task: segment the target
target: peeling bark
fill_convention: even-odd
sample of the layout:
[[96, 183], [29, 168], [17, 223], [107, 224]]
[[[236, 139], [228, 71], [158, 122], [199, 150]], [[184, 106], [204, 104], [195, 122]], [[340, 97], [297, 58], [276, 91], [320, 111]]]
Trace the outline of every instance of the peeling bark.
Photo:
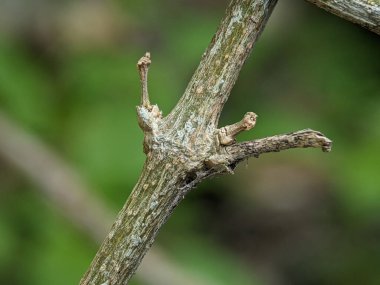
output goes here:
[[[146, 79], [151, 56], [147, 54], [137, 62], [142, 84], [142, 103], [137, 108], [139, 124], [144, 133], [144, 151], [147, 156], [143, 170], [138, 182], [116, 220], [110, 232], [95, 257], [90, 267], [82, 279], [80, 285], [113, 285], [126, 284], [134, 273], [141, 260], [152, 244], [159, 230], [169, 217], [173, 210], [189, 191], [201, 181], [217, 174], [230, 173], [240, 160], [260, 152], [276, 151], [297, 147], [330, 147], [331, 142], [320, 133], [313, 131], [304, 131], [288, 135], [264, 139], [244, 144], [235, 144], [235, 137], [240, 132], [252, 128], [256, 123], [256, 114], [248, 112], [241, 122], [219, 129], [217, 127], [220, 114], [241, 69], [266, 23], [276, 3], [276, 0], [233, 0], [227, 9], [225, 17], [211, 42], [180, 101], [168, 116], [163, 117], [158, 107], [149, 102]], [[294, 138], [292, 144], [290, 138]]]

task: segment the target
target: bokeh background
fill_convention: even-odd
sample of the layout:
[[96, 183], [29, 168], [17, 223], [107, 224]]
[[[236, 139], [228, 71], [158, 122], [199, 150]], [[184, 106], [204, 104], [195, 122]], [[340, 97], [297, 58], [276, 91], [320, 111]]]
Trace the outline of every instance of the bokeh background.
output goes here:
[[[281, 0], [253, 53], [245, 65], [222, 114], [221, 125], [235, 123], [248, 111], [255, 111], [260, 117], [254, 130], [241, 135], [240, 140], [256, 138], [307, 128], [319, 129], [334, 141], [333, 152], [326, 154], [314, 149], [301, 149], [266, 155], [242, 164], [233, 176], [222, 177], [205, 182], [187, 196], [161, 231], [153, 250], [161, 252], [130, 283], [137, 285], [161, 284], [156, 271], [165, 277], [176, 273], [177, 284], [347, 284], [380, 284], [380, 42], [377, 35], [327, 13], [303, 1]], [[82, 199], [81, 203], [62, 209], [61, 200], [75, 190], [70, 185], [70, 175], [51, 184], [50, 163], [56, 163], [81, 180], [87, 194], [102, 203], [112, 217], [121, 208], [138, 178], [143, 164], [142, 133], [138, 127], [135, 112], [140, 92], [136, 61], [147, 51], [151, 52], [153, 61], [149, 76], [150, 98], [167, 114], [179, 99], [220, 21], [227, 4], [227, 0], [143, 0], [101, 1], [1, 0], [0, 9], [0, 283], [12, 285], [77, 284], [98, 249], [96, 231], [101, 236], [107, 226], [101, 218], [102, 212], [88, 216], [96, 230], [82, 229], [70, 214], [75, 206], [81, 217], [81, 208], [91, 199]], [[50, 185], [61, 185], [62, 192], [56, 196], [48, 194]], [[190, 282], [189, 275], [202, 281]]]

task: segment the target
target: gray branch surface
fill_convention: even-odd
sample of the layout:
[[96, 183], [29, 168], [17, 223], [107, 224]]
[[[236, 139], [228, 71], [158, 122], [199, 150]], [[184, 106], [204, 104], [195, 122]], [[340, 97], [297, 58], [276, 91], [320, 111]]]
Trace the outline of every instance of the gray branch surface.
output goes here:
[[[107, 234], [114, 219], [115, 214], [102, 200], [98, 199], [91, 189], [63, 159], [36, 137], [22, 129], [19, 125], [0, 111], [0, 158], [7, 162], [34, 183], [35, 188], [54, 210], [58, 211], [73, 225], [96, 243], [101, 243]], [[156, 246], [150, 250], [137, 271], [138, 277], [144, 284], [159, 285], [190, 285], [194, 284], [203, 285], [212, 285], [211, 281], [205, 280], [192, 272], [189, 272], [171, 260], [163, 250]]]
[[141, 105], [137, 107], [138, 123], [144, 133], [144, 151], [146, 159], [140, 178], [102, 245], [80, 283], [82, 285], [126, 285], [154, 241], [159, 230], [185, 195], [202, 180], [218, 174], [231, 173], [236, 164], [244, 158], [261, 153], [297, 147], [321, 147], [328, 150], [332, 143], [320, 133], [313, 131], [303, 131], [281, 136], [276, 136], [244, 144], [236, 144], [235, 137], [241, 132], [255, 127], [257, 117], [255, 113], [249, 111], [241, 121], [218, 129], [219, 116], [243, 65], [265, 25], [277, 1], [273, 0], [232, 0], [220, 25], [181, 99], [169, 115], [164, 117], [156, 104], [152, 105], [149, 99], [147, 83], [148, 68], [151, 64], [150, 54], [146, 53], [137, 63], [142, 85], [142, 96]]
[[358, 24], [380, 35], [380, 0], [306, 0], [332, 13], [351, 22]]
[[284, 150], [295, 148], [321, 148], [325, 152], [331, 152], [332, 142], [321, 133], [310, 129], [306, 129], [295, 132], [258, 139], [256, 140], [233, 144], [233, 145], [226, 147], [226, 151], [229, 160], [233, 165], [245, 159], [253, 156], [257, 158], [263, 153], [278, 152]]

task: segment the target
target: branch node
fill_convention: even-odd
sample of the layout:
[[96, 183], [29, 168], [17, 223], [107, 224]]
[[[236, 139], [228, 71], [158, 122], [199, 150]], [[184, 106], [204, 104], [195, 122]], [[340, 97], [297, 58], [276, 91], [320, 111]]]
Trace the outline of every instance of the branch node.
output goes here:
[[138, 122], [140, 127], [144, 132], [144, 136], [143, 149], [145, 154], [149, 154], [152, 147], [153, 139], [158, 128], [158, 123], [162, 117], [162, 113], [157, 105], [151, 105], [149, 98], [147, 85], [149, 65], [151, 64], [150, 53], [146, 52], [144, 56], [140, 58], [137, 63], [137, 67], [139, 71], [141, 86], [142, 90], [141, 101], [141, 105], [137, 107]]
[[218, 173], [223, 173], [234, 174], [234, 172], [232, 168], [230, 167], [230, 163], [226, 156], [217, 154], [211, 156], [204, 161], [205, 164], [208, 169], [212, 169]]
[[162, 113], [159, 109], [157, 105], [151, 105], [149, 98], [147, 85], [149, 65], [151, 64], [150, 53], [146, 52], [144, 56], [139, 59], [137, 63], [137, 67], [139, 71], [141, 86], [142, 90], [141, 99], [141, 105], [137, 107], [139, 125], [143, 130], [145, 132], [152, 132], [153, 127], [154, 123], [158, 120], [162, 118]]
[[222, 128], [218, 130], [218, 135], [219, 143], [222, 145], [230, 145], [236, 142], [236, 136], [240, 133], [251, 129], [255, 126], [257, 117], [259, 117], [253, 112], [247, 112], [241, 121], [238, 122], [232, 125], [229, 125]]

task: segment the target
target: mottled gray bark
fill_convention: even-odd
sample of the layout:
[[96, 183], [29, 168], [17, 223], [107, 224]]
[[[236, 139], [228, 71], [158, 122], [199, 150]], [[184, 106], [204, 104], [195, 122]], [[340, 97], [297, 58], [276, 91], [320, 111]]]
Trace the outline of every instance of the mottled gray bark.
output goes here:
[[360, 25], [380, 35], [380, 0], [306, 0], [336, 15], [349, 21]]
[[[71, 167], [46, 145], [36, 137], [24, 130], [8, 117], [0, 111], [0, 158], [11, 165], [35, 185], [34, 190], [39, 191], [43, 199], [55, 210], [59, 211], [70, 223], [96, 243], [100, 244], [108, 233], [116, 215], [104, 202], [95, 196], [93, 192]], [[138, 278], [143, 284], [158, 285], [194, 285], [213, 285], [209, 280], [205, 280], [175, 263], [157, 246], [150, 250], [144, 259], [137, 272]]]
[[273, 136], [255, 140], [234, 144], [226, 148], [227, 157], [231, 164], [235, 164], [248, 157], [254, 157], [258, 158], [262, 153], [278, 152], [284, 150], [295, 148], [307, 148], [311, 147], [315, 148], [320, 147], [325, 152], [331, 152], [332, 142], [321, 133], [310, 129], [304, 129], [296, 132]]
[[[289, 134], [289, 145], [285, 142], [283, 136], [268, 138], [267, 142], [272, 146], [255, 148], [257, 142], [250, 146], [243, 146], [239, 153], [239, 144], [235, 144], [235, 137], [239, 132], [250, 129], [255, 125], [257, 117], [253, 112], [247, 113], [241, 122], [219, 129], [217, 127], [220, 114], [243, 64], [264, 27], [276, 3], [276, 0], [233, 0], [227, 9], [225, 17], [201, 61], [180, 101], [168, 116], [163, 117], [158, 107], [150, 104], [146, 83], [148, 68], [151, 62], [149, 53], [140, 59], [138, 64], [142, 85], [142, 103], [137, 108], [139, 124], [144, 132], [144, 148], [147, 158], [140, 178], [123, 208], [120, 212], [110, 232], [95, 257], [90, 267], [82, 279], [81, 284], [103, 285], [126, 284], [135, 271], [141, 260], [152, 244], [159, 230], [169, 217], [174, 209], [190, 189], [206, 178], [217, 174], [230, 173], [239, 161], [254, 154], [258, 156], [261, 152], [276, 151], [296, 147], [322, 147], [327, 150], [331, 142], [319, 133], [312, 131], [297, 133], [298, 143], [290, 143], [293, 136]], [[230, 155], [237, 153], [236, 158]]]

